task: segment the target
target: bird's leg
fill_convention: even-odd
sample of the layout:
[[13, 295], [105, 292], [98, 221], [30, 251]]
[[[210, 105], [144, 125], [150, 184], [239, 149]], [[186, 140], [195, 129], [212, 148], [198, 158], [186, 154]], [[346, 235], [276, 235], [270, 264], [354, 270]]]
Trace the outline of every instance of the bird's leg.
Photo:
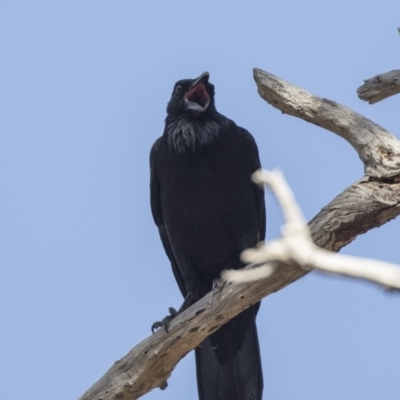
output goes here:
[[151, 329], [153, 333], [158, 329], [162, 327], [168, 332], [170, 321], [189, 307], [193, 304], [194, 304], [196, 297], [195, 292], [191, 291], [189, 291], [186, 296], [181, 306], [178, 311], [175, 308], [171, 307], [167, 310], [169, 310], [169, 315], [168, 315], [160, 321], [158, 321], [154, 322], [151, 328]]
[[167, 310], [169, 310], [169, 314], [160, 321], [157, 321], [153, 323], [151, 329], [153, 334], [158, 328], [164, 327], [167, 333], [168, 331], [169, 324], [172, 319], [178, 315], [178, 312], [172, 307], [171, 307]]
[[186, 296], [181, 306], [178, 311], [178, 314], [182, 312], [192, 305], [195, 301], [195, 292], [193, 291], [189, 291]]

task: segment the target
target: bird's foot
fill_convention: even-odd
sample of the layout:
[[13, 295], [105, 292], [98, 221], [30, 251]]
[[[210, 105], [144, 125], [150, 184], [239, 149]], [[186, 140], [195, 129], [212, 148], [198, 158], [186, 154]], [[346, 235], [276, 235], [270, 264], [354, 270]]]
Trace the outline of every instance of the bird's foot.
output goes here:
[[167, 333], [168, 333], [170, 321], [178, 315], [178, 311], [177, 311], [172, 307], [170, 307], [169, 310], [169, 315], [168, 315], [160, 321], [157, 321], [153, 323], [151, 328], [153, 335], [155, 331], [156, 330], [163, 327]]
[[154, 322], [151, 328], [151, 329], [154, 334], [154, 331], [160, 328], [164, 327], [164, 328], [168, 334], [169, 329], [170, 321], [185, 310], [195, 302], [196, 298], [196, 292], [194, 291], [195, 292], [189, 291], [191, 292], [188, 292], [181, 306], [177, 312], [173, 307], [169, 307], [169, 314], [165, 318], [160, 321], [158, 321]]

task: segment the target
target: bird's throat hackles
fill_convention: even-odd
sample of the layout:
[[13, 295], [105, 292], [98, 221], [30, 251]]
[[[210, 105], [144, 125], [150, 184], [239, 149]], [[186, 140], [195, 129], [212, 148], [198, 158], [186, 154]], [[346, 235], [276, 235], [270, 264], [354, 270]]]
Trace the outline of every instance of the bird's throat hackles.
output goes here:
[[216, 113], [211, 117], [202, 118], [194, 116], [189, 113], [185, 113], [175, 118], [168, 118], [167, 116], [165, 129], [168, 139], [168, 143], [170, 147], [179, 153], [194, 152], [212, 144], [219, 134], [221, 128], [231, 121], [220, 114]]

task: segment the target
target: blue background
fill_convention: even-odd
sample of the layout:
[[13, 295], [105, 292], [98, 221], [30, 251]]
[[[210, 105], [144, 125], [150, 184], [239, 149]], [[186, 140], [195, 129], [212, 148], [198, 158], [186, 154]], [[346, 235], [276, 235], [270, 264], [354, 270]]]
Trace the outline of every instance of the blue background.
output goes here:
[[[248, 1], [244, 2], [220, 1], [89, 0], [48, 1], [1, 0], [0, 9], [0, 399], [75, 400], [118, 359], [149, 334], [152, 322], [165, 314], [169, 305], [179, 306], [181, 299], [150, 212], [148, 154], [154, 140], [162, 134], [165, 109], [175, 80], [195, 77], [207, 69], [215, 86], [218, 110], [252, 132], [258, 143], [264, 168], [281, 167], [308, 219], [364, 173], [362, 164], [349, 144], [333, 134], [298, 119], [282, 114], [259, 98], [252, 76], [252, 67], [260, 67], [314, 93], [349, 106], [399, 135], [399, 96], [371, 106], [359, 100], [355, 92], [364, 79], [399, 67], [400, 38], [398, 34], [400, 1]], [[264, 300], [258, 319], [265, 381], [265, 399], [340, 399], [399, 399], [400, 355], [400, 298], [365, 282], [312, 274]], [[400, 219], [362, 235], [343, 252], [400, 263], [399, 244]], [[197, 399], [193, 354], [189, 355], [175, 368], [166, 391], [153, 390], [146, 399]], [[268, 240], [278, 236], [282, 220], [276, 201], [268, 194]]]

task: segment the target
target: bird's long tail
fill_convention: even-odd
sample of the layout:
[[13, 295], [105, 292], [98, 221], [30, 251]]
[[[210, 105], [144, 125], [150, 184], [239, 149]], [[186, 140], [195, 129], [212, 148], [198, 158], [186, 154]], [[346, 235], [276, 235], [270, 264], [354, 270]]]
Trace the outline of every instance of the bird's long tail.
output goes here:
[[197, 377], [199, 396], [200, 400], [262, 400], [263, 380], [259, 346], [255, 319], [258, 308], [258, 304], [244, 311], [207, 338], [195, 352], [196, 356]]

